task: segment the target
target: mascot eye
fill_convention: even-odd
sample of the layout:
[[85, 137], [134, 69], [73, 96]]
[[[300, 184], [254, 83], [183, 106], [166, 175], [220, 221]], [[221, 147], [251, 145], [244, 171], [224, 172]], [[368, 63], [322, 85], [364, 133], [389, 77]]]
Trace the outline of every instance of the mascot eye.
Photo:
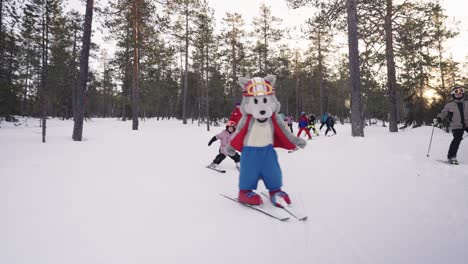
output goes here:
[[267, 101], [267, 98], [263, 98], [263, 101], [266, 105]]
[[255, 97], [254, 102], [256, 104], [258, 104], [258, 101]]

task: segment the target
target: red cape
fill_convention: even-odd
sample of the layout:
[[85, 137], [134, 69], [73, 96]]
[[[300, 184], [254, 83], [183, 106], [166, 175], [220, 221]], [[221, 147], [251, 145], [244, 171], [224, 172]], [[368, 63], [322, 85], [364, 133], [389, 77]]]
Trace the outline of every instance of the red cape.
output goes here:
[[[271, 118], [274, 128], [273, 145], [276, 149], [276, 147], [292, 150], [296, 148], [296, 145], [291, 142], [282, 131], [279, 126], [275, 118], [275, 114], [274, 112]], [[247, 115], [247, 119], [244, 126], [235, 137], [231, 140], [230, 145], [240, 153], [244, 145], [244, 139], [247, 134], [250, 122], [252, 118], [252, 115]]]

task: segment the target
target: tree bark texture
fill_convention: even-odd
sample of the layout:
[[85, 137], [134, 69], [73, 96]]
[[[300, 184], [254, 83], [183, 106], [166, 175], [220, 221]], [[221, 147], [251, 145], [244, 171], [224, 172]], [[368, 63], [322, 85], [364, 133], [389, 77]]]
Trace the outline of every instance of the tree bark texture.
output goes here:
[[394, 57], [393, 40], [392, 18], [393, 12], [393, 5], [392, 0], [386, 0], [387, 5], [386, 8], [385, 25], [384, 23], [385, 29], [386, 55], [387, 69], [387, 77], [389, 112], [389, 132], [398, 132], [397, 121], [397, 110], [396, 87], [396, 74]]
[[90, 45], [91, 41], [93, 8], [94, 0], [87, 0], [85, 18], [83, 32], [82, 44], [82, 48], [80, 58], [80, 73], [78, 90], [76, 93], [77, 96], [76, 101], [76, 108], [74, 112], [74, 126], [73, 133], [72, 137], [74, 141], [82, 141], [83, 124], [84, 114], [84, 101], [85, 93], [87, 85], [88, 75]]
[[364, 122], [362, 114], [361, 91], [359, 60], [358, 40], [357, 17], [357, 0], [347, 0], [347, 14], [348, 34], [349, 56], [349, 64], [351, 88], [351, 111], [352, 133], [352, 137], [364, 137]]

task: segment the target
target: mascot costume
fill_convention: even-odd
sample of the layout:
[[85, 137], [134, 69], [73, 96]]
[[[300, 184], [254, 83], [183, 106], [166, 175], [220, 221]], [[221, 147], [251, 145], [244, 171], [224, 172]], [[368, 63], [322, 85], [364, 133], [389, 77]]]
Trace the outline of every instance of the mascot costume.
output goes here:
[[242, 118], [239, 122], [236, 133], [233, 134], [232, 139], [226, 150], [229, 155], [235, 155], [236, 150], [242, 153], [239, 182], [239, 192], [238, 201], [244, 203], [254, 205], [259, 205], [263, 203], [261, 196], [254, 192], [257, 188], [258, 182], [261, 178], [269, 191], [270, 197], [273, 204], [280, 207], [292, 203], [287, 193], [281, 190], [282, 184], [282, 173], [278, 161], [277, 152], [273, 149], [278, 147], [290, 150], [296, 149], [297, 147], [304, 148], [306, 144], [305, 140], [295, 136], [288, 130], [279, 114], [280, 108], [280, 104], [275, 95], [273, 87], [276, 79], [272, 74], [264, 78], [257, 78], [249, 79], [242, 77], [239, 78], [239, 83], [243, 90], [243, 96], [240, 108], [242, 114]]

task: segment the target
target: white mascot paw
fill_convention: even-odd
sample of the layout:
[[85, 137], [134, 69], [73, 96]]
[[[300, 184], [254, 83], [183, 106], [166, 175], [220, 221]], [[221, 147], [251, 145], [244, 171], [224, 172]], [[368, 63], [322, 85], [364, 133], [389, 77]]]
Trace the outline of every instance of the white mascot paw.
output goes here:
[[296, 138], [296, 139], [294, 143], [296, 145], [300, 148], [304, 148], [306, 145], [307, 144], [305, 140], [301, 138], [297, 137]]

